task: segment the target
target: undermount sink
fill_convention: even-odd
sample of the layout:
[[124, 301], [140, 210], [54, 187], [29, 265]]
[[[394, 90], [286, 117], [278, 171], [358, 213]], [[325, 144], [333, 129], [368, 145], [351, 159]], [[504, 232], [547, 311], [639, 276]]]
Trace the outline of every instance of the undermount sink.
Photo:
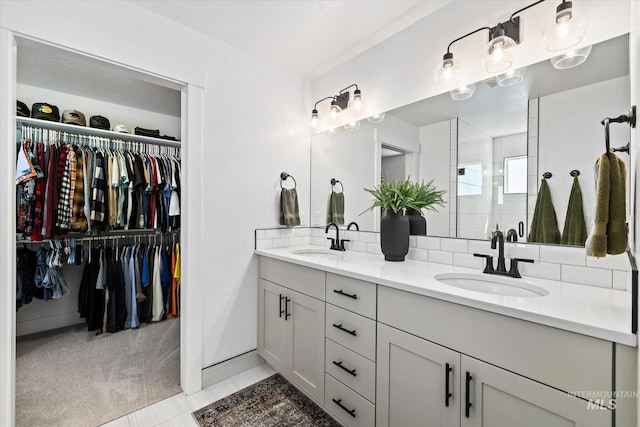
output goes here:
[[317, 248], [319, 249], [301, 249], [290, 252], [295, 255], [300, 255], [321, 258], [326, 258], [331, 259], [335, 258], [341, 254], [342, 252], [327, 249], [323, 249]]
[[545, 289], [522, 280], [513, 278], [494, 275], [466, 273], [444, 273], [433, 276], [435, 279], [446, 285], [467, 290], [504, 296], [527, 297], [536, 297], [545, 296], [550, 293]]

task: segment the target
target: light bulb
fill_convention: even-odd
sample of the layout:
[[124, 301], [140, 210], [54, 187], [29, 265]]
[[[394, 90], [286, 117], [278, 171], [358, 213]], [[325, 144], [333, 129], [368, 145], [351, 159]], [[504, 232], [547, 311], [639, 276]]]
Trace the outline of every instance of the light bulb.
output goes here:
[[344, 126], [345, 129], [349, 131], [355, 131], [359, 130], [360, 126], [360, 121], [353, 121], [346, 123]]
[[567, 49], [576, 45], [582, 40], [587, 28], [587, 20], [583, 15], [572, 10], [572, 1], [565, 1], [556, 7], [556, 13], [553, 20], [546, 25], [543, 32], [543, 37], [547, 51], [553, 52]]
[[367, 109], [366, 102], [363, 100], [360, 89], [355, 89], [353, 99], [349, 100], [348, 107], [350, 115], [354, 117], [359, 117], [363, 116], [366, 112], [366, 107]]
[[592, 46], [588, 46], [578, 49], [574, 49], [552, 58], [550, 60], [554, 68], [559, 69], [566, 69], [574, 67], [579, 65], [586, 61], [592, 49]]
[[443, 61], [436, 68], [434, 74], [434, 80], [436, 84], [441, 85], [448, 88], [452, 88], [457, 86], [462, 76], [462, 69], [458, 61], [455, 61], [452, 53], [447, 52], [443, 57]]
[[375, 114], [366, 118], [371, 123], [379, 123], [383, 121], [385, 116], [385, 113], [384, 112], [376, 114]]
[[500, 24], [491, 34], [491, 40], [488, 45], [487, 51], [483, 59], [483, 64], [487, 72], [492, 73], [496, 73], [504, 71], [512, 66], [515, 56], [515, 51], [516, 43], [512, 38], [506, 35], [504, 30]]
[[341, 114], [342, 110], [335, 100], [331, 101], [331, 106], [326, 120], [329, 125], [333, 126], [340, 125], [341, 121]]
[[317, 128], [318, 124], [318, 112], [315, 108], [313, 111], [312, 109], [311, 123], [311, 127], [313, 128]]
[[449, 92], [452, 99], [457, 101], [461, 100], [465, 100], [471, 98], [475, 91], [476, 87], [475, 83], [470, 85], [464, 85], [457, 88]]
[[526, 72], [526, 68], [522, 68], [515, 70], [509, 70], [505, 73], [496, 76], [496, 82], [499, 86], [503, 87], [512, 86], [517, 84], [523, 81]]

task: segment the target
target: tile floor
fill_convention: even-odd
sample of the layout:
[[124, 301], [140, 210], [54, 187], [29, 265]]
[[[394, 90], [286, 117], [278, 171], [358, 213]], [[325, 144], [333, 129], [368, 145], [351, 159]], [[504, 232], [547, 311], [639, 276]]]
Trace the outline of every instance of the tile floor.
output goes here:
[[103, 425], [102, 427], [198, 427], [191, 413], [207, 405], [268, 377], [276, 373], [269, 365], [264, 364], [248, 370], [204, 389], [199, 392], [189, 396], [181, 393], [122, 417]]

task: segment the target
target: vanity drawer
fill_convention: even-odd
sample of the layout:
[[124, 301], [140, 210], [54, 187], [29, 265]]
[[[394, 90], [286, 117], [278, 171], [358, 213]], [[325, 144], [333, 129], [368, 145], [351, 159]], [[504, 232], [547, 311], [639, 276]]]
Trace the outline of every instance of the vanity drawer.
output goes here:
[[356, 353], [326, 338], [325, 350], [326, 348], [325, 367], [326, 372], [364, 397], [371, 402], [375, 403], [375, 390], [376, 368], [375, 363]]
[[375, 320], [376, 316], [376, 284], [330, 273], [327, 273], [326, 282], [326, 301], [346, 309]]
[[325, 297], [325, 272], [318, 270], [297, 265], [286, 262], [265, 257], [260, 257], [259, 272], [260, 279], [261, 278], [323, 301]]
[[371, 427], [375, 425], [375, 406], [371, 403], [326, 373], [325, 378], [325, 408], [341, 422], [348, 427]]
[[326, 337], [352, 350], [375, 362], [376, 339], [376, 322], [372, 320], [335, 306], [326, 303], [326, 324], [325, 333]]

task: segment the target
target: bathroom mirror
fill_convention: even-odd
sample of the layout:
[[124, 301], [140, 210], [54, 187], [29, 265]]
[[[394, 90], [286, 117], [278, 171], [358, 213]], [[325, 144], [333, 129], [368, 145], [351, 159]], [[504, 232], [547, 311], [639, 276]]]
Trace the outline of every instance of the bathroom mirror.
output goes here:
[[[311, 226], [326, 225], [332, 178], [340, 181], [341, 187], [334, 187], [335, 192], [344, 189], [345, 225], [355, 220], [363, 231], [378, 231], [380, 214], [378, 209], [360, 214], [371, 205], [371, 196], [363, 190], [379, 184], [390, 164], [415, 179], [433, 182], [437, 188], [447, 190], [445, 207], [426, 214], [428, 236], [486, 239], [496, 227], [504, 231], [512, 228], [520, 232], [519, 241], [526, 241], [542, 173], [551, 172], [553, 177], [548, 180], [560, 232], [563, 226], [572, 181], [571, 170], [579, 170], [585, 217], [589, 225], [595, 203], [594, 162], [604, 151], [604, 132], [600, 119], [625, 113], [630, 105], [629, 58], [629, 39], [626, 35], [594, 45], [588, 59], [579, 66], [563, 70], [555, 69], [548, 60], [527, 67], [521, 82], [510, 86], [500, 86], [495, 77], [478, 83], [470, 99], [455, 101], [446, 93], [387, 112], [382, 122], [372, 123], [364, 119], [357, 130], [338, 129], [313, 135], [311, 143]], [[630, 127], [619, 125], [611, 128], [611, 147], [624, 146], [630, 139]], [[617, 153], [630, 167], [629, 156], [625, 153]]]

